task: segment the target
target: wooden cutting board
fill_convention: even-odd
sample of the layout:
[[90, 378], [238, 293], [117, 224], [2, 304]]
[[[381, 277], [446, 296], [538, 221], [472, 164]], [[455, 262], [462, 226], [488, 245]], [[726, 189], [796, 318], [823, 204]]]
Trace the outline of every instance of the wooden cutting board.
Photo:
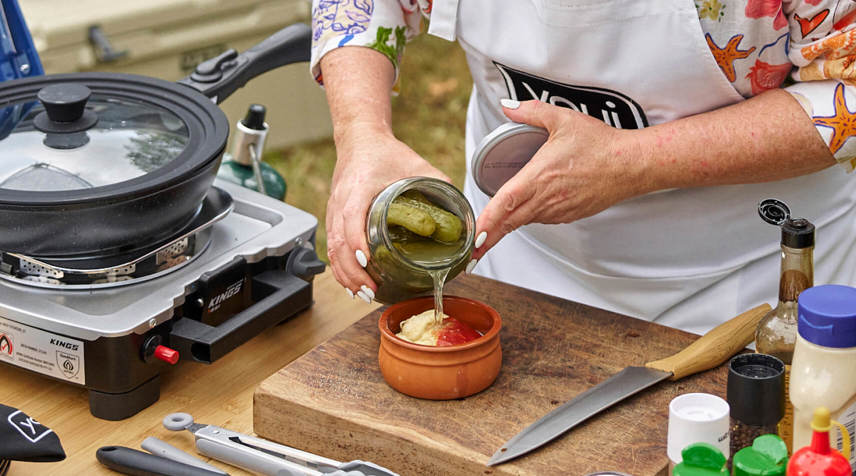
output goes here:
[[680, 394], [701, 391], [725, 397], [727, 375], [724, 366], [675, 382], [664, 382], [598, 415], [540, 450], [496, 467], [484, 466], [492, 454], [508, 439], [557, 406], [630, 365], [638, 365], [673, 354], [691, 343], [698, 336], [479, 277], [463, 276], [448, 284], [447, 294], [473, 298], [491, 304], [503, 318], [501, 337], [504, 364], [495, 384], [479, 394], [455, 401], [426, 401], [402, 395], [385, 384], [377, 364], [379, 333], [377, 326], [380, 311], [373, 312], [262, 382], [254, 396], [254, 431], [262, 437], [341, 461], [360, 459], [371, 461], [404, 475], [492, 474], [497, 475], [583, 475], [595, 471], [614, 470], [641, 476], [658, 474], [667, 466], [666, 437], [669, 400]]

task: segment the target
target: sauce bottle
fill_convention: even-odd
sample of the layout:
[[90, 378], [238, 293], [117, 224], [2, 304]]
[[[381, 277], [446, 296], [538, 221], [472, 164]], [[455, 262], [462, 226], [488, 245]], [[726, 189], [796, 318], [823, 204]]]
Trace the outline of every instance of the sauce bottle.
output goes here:
[[812, 423], [812, 416], [815, 409], [822, 406], [828, 408], [832, 418], [842, 423], [848, 438], [838, 435], [832, 445], [849, 455], [850, 464], [856, 470], [856, 456], [853, 451], [854, 435], [856, 431], [856, 288], [839, 285], [822, 285], [805, 290], [799, 297], [798, 324], [798, 334], [794, 352], [790, 385], [790, 399], [794, 407], [794, 448], [800, 448], [817, 438], [818, 422]]
[[[819, 407], [814, 412], [811, 424], [813, 432], [810, 446], [799, 449], [790, 460], [787, 469], [787, 476], [851, 476], [851, 468], [848, 458], [850, 454], [850, 442], [846, 441], [846, 450], [844, 455], [830, 447], [829, 431], [832, 423], [841, 424], [831, 420], [829, 410], [824, 407]], [[845, 429], [841, 427], [842, 435], [846, 434]]]
[[[759, 323], [756, 333], [756, 352], [775, 356], [785, 364], [784, 391], [787, 396], [791, 367], [797, 331], [797, 303], [800, 293], [813, 285], [813, 251], [815, 239], [815, 226], [807, 220], [802, 218], [786, 218], [781, 225], [781, 268], [778, 304]], [[778, 433], [791, 452], [792, 447], [793, 408], [786, 397], [784, 415], [778, 425]]]

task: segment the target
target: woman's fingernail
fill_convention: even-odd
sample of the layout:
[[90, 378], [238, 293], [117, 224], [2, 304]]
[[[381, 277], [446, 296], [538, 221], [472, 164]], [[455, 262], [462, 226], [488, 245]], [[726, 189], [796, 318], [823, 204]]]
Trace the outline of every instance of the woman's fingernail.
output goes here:
[[361, 288], [362, 292], [366, 294], [369, 298], [373, 300], [375, 297], [374, 291], [366, 285], [362, 285]]
[[354, 295], [353, 291], [348, 288], [345, 288], [347, 293], [351, 299], [353, 299], [355, 295]]
[[363, 300], [367, 303], [371, 303], [371, 299], [362, 291], [358, 291], [356, 294]]
[[501, 98], [500, 102], [502, 106], [508, 109], [516, 109], [520, 106], [520, 102], [516, 100], [505, 98]]
[[472, 259], [467, 265], [465, 270], [467, 274], [471, 274], [478, 261], [477, 259]]
[[365, 268], [367, 265], [367, 259], [363, 251], [361, 250], [356, 250], [355, 255], [357, 260], [361, 267]]
[[486, 231], [482, 231], [477, 237], [474, 244], [476, 248], [480, 248], [485, 242], [487, 238], [487, 233]]

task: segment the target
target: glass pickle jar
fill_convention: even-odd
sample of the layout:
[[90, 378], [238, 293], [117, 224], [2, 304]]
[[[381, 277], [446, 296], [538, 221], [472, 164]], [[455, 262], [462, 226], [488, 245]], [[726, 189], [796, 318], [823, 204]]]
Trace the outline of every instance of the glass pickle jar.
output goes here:
[[[447, 282], [464, 270], [470, 259], [474, 247], [475, 217], [470, 204], [460, 191], [451, 184], [437, 179], [425, 177], [411, 177], [394, 182], [377, 195], [370, 206], [367, 217], [367, 235], [370, 257], [366, 270], [378, 286], [374, 299], [387, 305], [421, 295], [430, 294], [434, 287], [432, 274], [448, 269]], [[390, 205], [397, 196], [410, 191], [418, 192], [434, 205], [457, 216], [462, 222], [462, 231], [458, 240], [449, 244], [417, 239], [407, 244], [408, 238], [399, 236], [396, 228], [387, 226], [387, 216]]]

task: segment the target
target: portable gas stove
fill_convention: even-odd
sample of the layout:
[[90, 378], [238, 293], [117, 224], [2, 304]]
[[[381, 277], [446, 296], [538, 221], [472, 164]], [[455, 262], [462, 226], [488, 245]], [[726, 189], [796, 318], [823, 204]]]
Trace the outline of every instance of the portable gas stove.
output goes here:
[[12, 253], [0, 254], [0, 362], [89, 389], [90, 410], [98, 419], [121, 420], [138, 412], [159, 399], [160, 373], [180, 360], [211, 363], [260, 332], [291, 317], [312, 304], [312, 278], [325, 268], [313, 250], [316, 218], [281, 201], [218, 179], [204, 201], [192, 222], [167, 242], [106, 259], [43, 260]]

